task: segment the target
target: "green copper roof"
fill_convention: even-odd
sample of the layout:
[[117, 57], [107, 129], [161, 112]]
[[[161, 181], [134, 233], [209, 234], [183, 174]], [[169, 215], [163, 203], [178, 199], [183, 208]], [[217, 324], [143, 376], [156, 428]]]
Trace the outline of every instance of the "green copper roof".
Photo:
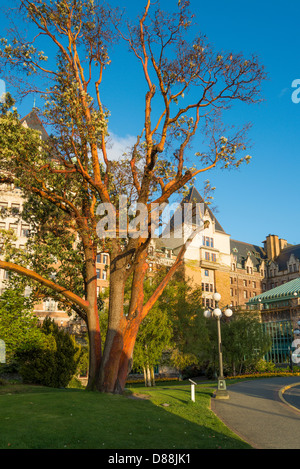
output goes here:
[[247, 304], [253, 304], [266, 303], [270, 302], [275, 301], [294, 298], [298, 295], [300, 296], [300, 277], [265, 292], [250, 299]]

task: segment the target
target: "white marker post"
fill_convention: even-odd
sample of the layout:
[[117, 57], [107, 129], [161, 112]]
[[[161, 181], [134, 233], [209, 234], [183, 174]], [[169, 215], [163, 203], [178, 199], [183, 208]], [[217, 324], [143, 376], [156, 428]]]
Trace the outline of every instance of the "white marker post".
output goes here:
[[189, 380], [191, 383], [191, 399], [194, 403], [195, 401], [195, 385], [197, 385], [197, 383], [196, 383], [190, 379]]
[[6, 362], [6, 349], [5, 342], [2, 340], [0, 340], [0, 363], [5, 364]]

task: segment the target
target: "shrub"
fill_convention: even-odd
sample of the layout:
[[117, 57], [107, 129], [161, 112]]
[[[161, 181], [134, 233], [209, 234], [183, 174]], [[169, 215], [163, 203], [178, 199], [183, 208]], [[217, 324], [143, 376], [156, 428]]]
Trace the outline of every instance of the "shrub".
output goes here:
[[32, 343], [24, 344], [18, 350], [16, 354], [16, 358], [19, 365], [19, 371], [22, 378], [25, 383], [38, 384], [57, 388], [62, 387], [66, 387], [76, 372], [80, 358], [81, 348], [75, 343], [75, 339], [63, 330], [58, 327], [53, 320], [46, 318], [41, 329], [45, 336], [42, 344], [33, 345]]

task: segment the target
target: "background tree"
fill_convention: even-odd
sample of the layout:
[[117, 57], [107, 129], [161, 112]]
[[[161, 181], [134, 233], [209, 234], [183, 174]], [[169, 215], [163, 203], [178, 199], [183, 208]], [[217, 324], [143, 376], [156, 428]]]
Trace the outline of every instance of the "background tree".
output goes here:
[[[201, 362], [205, 345], [208, 341], [208, 334], [203, 316], [202, 297], [201, 289], [192, 287], [190, 280], [185, 277], [180, 268], [175, 274], [150, 312], [140, 326], [133, 357], [133, 365], [142, 367], [146, 376], [145, 381], [149, 383], [153, 382], [153, 367], [160, 364], [163, 356], [164, 363], [176, 368], [182, 373], [184, 369], [192, 365], [197, 367]], [[164, 273], [162, 271], [158, 278], [152, 280], [151, 284], [145, 287], [145, 292], [149, 294]]]
[[163, 313], [169, 316], [173, 333], [170, 359], [170, 363], [178, 369], [182, 373], [185, 368], [192, 365], [197, 366], [201, 360], [203, 349], [208, 340], [208, 336], [203, 315], [202, 298], [202, 292], [201, 288], [196, 288], [192, 286], [191, 280], [186, 277], [180, 268], [166, 288], [158, 303]]
[[9, 365], [13, 363], [14, 355], [17, 349], [20, 345], [25, 343], [30, 344], [38, 344], [42, 343], [43, 336], [37, 326], [38, 320], [32, 312], [32, 302], [22, 294], [24, 292], [16, 289], [6, 289], [0, 298], [0, 339], [4, 341], [5, 345], [6, 359], [6, 365]]
[[[188, 244], [183, 245], [175, 262], [150, 297], [145, 302], [143, 286], [148, 267], [147, 256], [151, 227], [141, 236], [124, 238], [118, 222], [115, 236], [103, 243], [97, 235], [97, 224], [101, 218], [97, 211], [98, 202], [112, 204], [118, 216], [120, 194], [127, 194], [130, 204], [137, 202], [146, 206], [150, 217], [154, 203], [163, 204], [198, 175], [217, 166], [224, 168], [238, 166], [250, 158], [245, 152], [245, 128], [226, 132], [221, 114], [237, 101], [252, 103], [260, 101], [260, 86], [264, 73], [256, 57], [215, 51], [203, 36], [198, 34], [194, 39], [189, 36], [192, 14], [188, 11], [189, 1], [178, 2], [175, 12], [164, 11], [145, 0], [142, 15], [132, 24], [111, 8], [90, 0], [53, 0], [38, 1], [20, 0], [19, 16], [30, 23], [30, 37], [23, 37], [21, 31], [11, 31], [11, 40], [3, 39], [0, 54], [1, 64], [31, 77], [26, 84], [20, 83], [23, 93], [40, 92], [45, 99], [45, 117], [53, 135], [46, 147], [38, 142], [37, 136], [22, 129], [15, 114], [4, 112], [0, 122], [1, 127], [0, 166], [2, 182], [9, 180], [21, 188], [26, 196], [33, 195], [52, 205], [58, 213], [67, 234], [76, 233], [76, 242], [82, 254], [82, 295], [73, 291], [74, 285], [69, 275], [62, 285], [20, 263], [1, 261], [0, 267], [27, 276], [57, 294], [87, 322], [90, 344], [89, 387], [108, 392], [121, 392], [125, 384], [139, 327], [182, 262]], [[101, 92], [102, 79], [110, 63], [109, 52], [113, 42], [124, 41], [141, 67], [145, 81], [144, 113], [135, 143], [126, 157], [114, 163], [108, 157], [108, 115]], [[104, 250], [110, 254], [110, 288], [108, 326], [103, 354], [97, 300], [96, 255]], [[124, 316], [124, 291], [127, 280], [131, 279], [131, 295], [128, 314]], [[192, 144], [196, 146], [195, 165], [188, 165], [187, 156]], [[47, 39], [49, 59], [39, 47], [39, 41]]]
[[[256, 364], [261, 360], [270, 348], [272, 344], [270, 337], [263, 329], [259, 317], [254, 313], [237, 312], [229, 319], [221, 319], [221, 330], [222, 340], [223, 360], [225, 372], [231, 374], [242, 373], [249, 367], [255, 368]], [[209, 333], [209, 341], [205, 350], [206, 364], [209, 373], [216, 374], [219, 362], [218, 359], [217, 332], [216, 321], [212, 320], [207, 320], [207, 326]]]
[[155, 381], [154, 370], [155, 366], [160, 365], [162, 359], [163, 353], [169, 349], [172, 345], [172, 325], [168, 315], [162, 312], [159, 307], [159, 303], [158, 301], [141, 324], [137, 337], [133, 355], [133, 367], [142, 369], [144, 374], [145, 386], [151, 386], [155, 385]]
[[224, 328], [224, 333], [222, 337], [222, 342], [224, 349], [224, 355], [226, 355], [226, 362], [233, 375], [242, 373], [247, 367], [254, 366], [264, 357], [269, 350], [272, 344], [270, 336], [263, 330], [261, 322], [257, 314], [253, 313], [241, 313], [236, 313]]

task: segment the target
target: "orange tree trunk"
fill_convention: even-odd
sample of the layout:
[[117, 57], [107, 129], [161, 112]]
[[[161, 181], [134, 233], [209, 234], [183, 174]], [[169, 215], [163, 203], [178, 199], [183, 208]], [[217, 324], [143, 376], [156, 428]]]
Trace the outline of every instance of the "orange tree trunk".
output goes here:
[[108, 331], [108, 334], [111, 339], [108, 347], [108, 341], [106, 345], [102, 360], [101, 371], [97, 387], [99, 391], [113, 393], [123, 393], [125, 386], [127, 377], [132, 367], [132, 359], [134, 347], [138, 330], [138, 321], [134, 324], [131, 323], [124, 317], [117, 331]]

